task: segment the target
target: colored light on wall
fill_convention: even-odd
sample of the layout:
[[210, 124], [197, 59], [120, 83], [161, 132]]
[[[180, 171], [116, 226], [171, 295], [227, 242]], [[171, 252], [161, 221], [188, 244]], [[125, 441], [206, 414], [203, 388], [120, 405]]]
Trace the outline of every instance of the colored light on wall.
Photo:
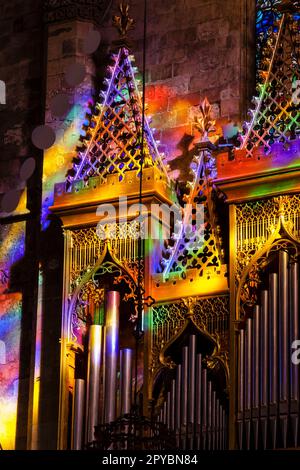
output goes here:
[[49, 225], [48, 214], [49, 216], [49, 207], [53, 204], [54, 198], [54, 185], [65, 180], [66, 170], [72, 166], [72, 160], [76, 154], [75, 150], [81, 133], [82, 126], [84, 122], [86, 113], [90, 102], [90, 96], [88, 93], [80, 95], [80, 98], [70, 111], [65, 120], [56, 131], [57, 138], [55, 144], [44, 152], [43, 181], [42, 218], [42, 227], [44, 231]]
[[19, 362], [20, 336], [21, 314], [21, 295], [17, 293], [9, 293], [11, 270], [24, 257], [25, 227], [25, 223], [21, 222], [1, 227], [0, 260], [1, 273], [0, 286], [0, 339], [2, 346], [2, 351], [0, 365], [0, 443], [4, 449], [14, 449], [17, 410], [18, 392]]
[[18, 391], [19, 363], [20, 332], [21, 318], [21, 298], [20, 294], [10, 294], [6, 295], [0, 295], [0, 340], [5, 344], [5, 358], [1, 357], [4, 364], [0, 364], [0, 442], [3, 449], [8, 450], [14, 449], [15, 443], [17, 413]]

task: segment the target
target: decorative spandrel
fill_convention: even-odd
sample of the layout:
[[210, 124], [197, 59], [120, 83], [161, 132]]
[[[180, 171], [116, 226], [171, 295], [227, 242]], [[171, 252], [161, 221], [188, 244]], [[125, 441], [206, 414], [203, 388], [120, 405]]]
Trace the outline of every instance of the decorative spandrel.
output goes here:
[[165, 303], [152, 306], [152, 360], [151, 371], [155, 374], [162, 365], [161, 360], [164, 359], [164, 366], [172, 367], [172, 363], [167, 363], [167, 359], [164, 356], [164, 352], [172, 342], [181, 335], [186, 325], [187, 321], [192, 321], [199, 330], [212, 339], [216, 347], [214, 353], [215, 356], [226, 357], [228, 350], [229, 301], [228, 295], [208, 298], [186, 298], [171, 304]]
[[250, 262], [254, 255], [266, 245], [278, 226], [278, 224], [281, 216], [285, 224], [290, 227], [290, 232], [293, 237], [300, 241], [300, 196], [297, 194], [291, 195], [283, 196], [236, 205], [236, 238], [237, 242], [236, 249], [237, 256], [236, 275], [236, 279], [237, 285], [241, 277], [243, 272]]
[[[143, 168], [158, 166], [167, 176], [167, 173], [158, 150], [148, 119], [145, 117], [144, 132], [142, 132], [142, 101], [136, 77], [137, 69], [132, 65], [133, 58], [126, 47], [122, 47], [116, 55], [112, 57], [113, 64], [108, 68], [110, 76], [105, 79], [106, 91], [101, 91], [102, 103], [97, 103], [95, 111], [92, 115], [82, 137], [78, 153], [73, 160], [73, 168], [67, 172], [67, 183], [70, 184], [74, 181], [79, 180], [87, 181], [90, 177], [98, 176], [104, 183], [109, 174], [118, 174], [121, 182], [124, 178], [125, 171], [135, 171], [139, 177], [141, 161], [143, 158]], [[142, 134], [144, 140], [142, 146]]]
[[296, 260], [299, 256], [300, 236], [300, 199], [299, 194], [275, 197], [270, 199], [241, 204], [236, 206], [236, 237], [237, 241], [235, 271], [236, 293], [236, 319], [245, 319], [249, 310], [257, 303], [260, 289], [265, 270], [279, 251], [289, 252], [292, 259]]
[[[97, 227], [89, 227], [87, 228], [77, 229], [70, 231], [70, 244], [69, 251], [70, 273], [70, 292], [73, 292], [87, 271], [93, 269], [97, 261], [105, 251], [106, 243], [104, 237], [100, 237], [97, 231]], [[133, 221], [129, 223], [108, 224], [107, 230], [113, 231], [113, 237], [110, 237], [110, 244], [114, 254], [117, 259], [130, 270], [135, 271], [138, 257], [138, 244], [139, 224]]]

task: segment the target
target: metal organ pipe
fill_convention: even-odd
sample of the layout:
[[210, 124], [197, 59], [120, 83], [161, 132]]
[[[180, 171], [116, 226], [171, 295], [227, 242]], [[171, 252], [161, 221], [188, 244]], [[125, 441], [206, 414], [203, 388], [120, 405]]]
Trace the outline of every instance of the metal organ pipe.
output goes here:
[[[289, 290], [290, 320], [290, 347], [291, 347], [294, 341], [300, 339], [299, 336], [299, 266], [298, 262], [292, 262], [290, 266], [290, 286]], [[290, 410], [291, 436], [294, 447], [298, 446], [299, 433], [298, 429], [299, 423], [299, 389], [300, 385], [299, 372], [299, 365], [293, 363], [290, 356], [289, 358], [290, 362]], [[291, 348], [290, 350], [291, 354], [294, 350]]]
[[173, 379], [171, 385], [171, 392], [170, 396], [171, 406], [170, 413], [171, 411], [171, 416], [170, 427], [173, 432], [175, 429], [175, 411], [176, 401], [175, 403], [176, 397], [176, 381], [177, 380]]
[[167, 425], [168, 429], [171, 429], [171, 391], [169, 391], [167, 395]]
[[222, 407], [222, 440], [221, 447], [223, 451], [226, 447], [226, 416], [225, 411]]
[[201, 386], [202, 392], [202, 449], [206, 449], [207, 439], [207, 371], [205, 368], [202, 372], [202, 388]]
[[191, 335], [189, 339], [189, 356], [188, 361], [189, 359], [188, 370], [188, 426], [189, 448], [192, 449], [193, 447], [194, 432], [195, 414], [195, 398], [196, 364], [196, 335]]
[[206, 368], [202, 364], [202, 355], [197, 353], [197, 336], [191, 335], [189, 339], [189, 346], [182, 347], [182, 363], [177, 365], [175, 378], [171, 380], [167, 389], [164, 401], [157, 416], [159, 421], [167, 425], [168, 429], [176, 432], [176, 444], [180, 449], [199, 450], [210, 450], [224, 448], [226, 444], [226, 434], [225, 413], [212, 381], [208, 379], [208, 373]]
[[261, 345], [261, 382], [261, 406], [267, 406], [268, 402], [268, 379], [269, 369], [268, 364], [269, 360], [269, 356], [268, 352], [269, 348], [269, 342], [268, 338], [269, 328], [269, 322], [268, 299], [268, 290], [263, 290], [261, 294], [261, 333], [260, 337]]
[[211, 429], [211, 449], [214, 450], [215, 448], [215, 441], [216, 423], [216, 391], [213, 391], [212, 396], [212, 410]]
[[280, 344], [279, 382], [280, 396], [280, 401], [286, 401], [288, 394], [288, 341], [289, 337], [288, 318], [288, 253], [284, 251], [280, 251], [279, 256], [279, 309], [280, 313], [279, 318]]
[[116, 406], [117, 384], [117, 367], [119, 352], [119, 312], [120, 294], [116, 291], [108, 291], [106, 299], [106, 310], [105, 333], [105, 399], [104, 418], [104, 422], [108, 423], [112, 421], [116, 418]]
[[208, 407], [207, 412], [207, 449], [210, 450], [211, 450], [211, 435], [212, 415], [212, 384], [210, 380], [208, 381], [207, 396], [207, 403]]
[[197, 435], [196, 442], [196, 449], [200, 449], [201, 435], [201, 419], [202, 413], [201, 406], [202, 384], [202, 355], [198, 353], [196, 361], [196, 437]]
[[261, 293], [261, 307], [260, 330], [260, 377], [260, 418], [262, 437], [262, 441], [263, 449], [266, 449], [267, 445], [267, 433], [268, 405], [269, 401], [268, 397], [269, 379], [269, 320], [268, 291], [264, 289]]
[[163, 422], [166, 426], [167, 424], [167, 402], [165, 401], [163, 405]]
[[[299, 328], [299, 264], [295, 262], [291, 264], [290, 271], [290, 295], [291, 327], [290, 344], [292, 345], [294, 341], [300, 339], [299, 334], [300, 333]], [[291, 360], [291, 399], [299, 401], [299, 365], [294, 364]]]
[[177, 367], [176, 374], [176, 396], [175, 400], [176, 402], [175, 409], [176, 413], [175, 416], [175, 420], [176, 438], [177, 446], [179, 446], [180, 440], [181, 420], [181, 391], [182, 393], [181, 386], [181, 378], [182, 374], [181, 365], [180, 363]]
[[87, 390], [87, 424], [86, 439], [88, 443], [94, 440], [94, 434], [95, 426], [98, 425], [99, 409], [100, 374], [102, 358], [102, 349], [103, 327], [100, 325], [91, 325], [89, 333], [88, 358], [88, 370], [87, 375], [88, 379]]
[[250, 317], [247, 321], [246, 339], [245, 344], [245, 385], [246, 389], [245, 398], [245, 407], [247, 410], [251, 410], [252, 386], [252, 349], [252, 320]]
[[254, 446], [256, 450], [258, 447], [259, 419], [259, 395], [260, 379], [259, 381], [260, 373], [260, 308], [257, 304], [254, 309], [254, 317], [252, 323], [252, 347], [253, 351], [252, 370], [252, 415], [254, 438]]
[[238, 410], [243, 413], [244, 407], [244, 366], [245, 360], [244, 362], [245, 350], [245, 330], [241, 329], [239, 333], [239, 372], [238, 393]]
[[82, 379], [75, 379], [74, 395], [73, 416], [73, 435], [72, 450], [81, 450], [83, 442], [83, 427], [84, 411], [85, 389], [85, 381]]
[[[260, 443], [265, 450], [268, 444], [270, 448], [299, 446], [299, 399], [300, 391], [299, 368], [292, 363], [290, 355], [292, 342], [299, 337], [299, 266], [296, 260], [292, 260], [289, 265], [289, 254], [282, 250], [278, 253], [278, 272], [273, 272], [268, 275], [268, 288], [261, 291], [260, 305], [254, 306], [253, 319], [248, 318], [244, 330], [240, 330], [238, 340], [238, 403], [237, 426], [239, 441], [239, 448], [258, 448]], [[220, 407], [220, 414], [216, 415], [222, 436], [220, 445], [225, 445], [226, 439], [223, 434], [226, 418], [224, 411]], [[212, 427], [214, 418], [212, 416]], [[244, 444], [244, 434], [246, 439]]]
[[253, 373], [253, 407], [258, 409], [259, 403], [259, 388], [260, 382], [259, 384], [260, 366], [260, 346], [259, 342], [260, 326], [260, 307], [256, 305], [254, 310], [253, 331], [253, 344], [254, 354], [253, 369], [252, 367]]
[[182, 433], [181, 437], [183, 449], [186, 449], [186, 443], [187, 421], [187, 416], [188, 394], [188, 370], [189, 350], [187, 346], [184, 346], [182, 352], [182, 377], [181, 384], [182, 382], [181, 405], [181, 423]]
[[253, 385], [252, 376], [253, 354], [252, 321], [249, 317], [246, 323], [245, 346], [245, 409], [245, 420], [246, 442], [246, 448], [249, 449], [251, 441], [251, 418], [252, 396], [252, 383]]
[[243, 445], [243, 440], [244, 420], [243, 422], [244, 403], [245, 371], [245, 330], [241, 329], [239, 332], [238, 341], [238, 417], [237, 421], [238, 435], [238, 443], [240, 450]]
[[220, 426], [219, 417], [220, 403], [218, 398], [216, 401], [216, 442], [215, 447], [216, 449], [220, 449], [219, 443], [220, 441]]
[[270, 326], [270, 403], [277, 403], [278, 397], [278, 388], [277, 390], [278, 382], [278, 286], [277, 281], [278, 277], [277, 273], [271, 273], [269, 279], [269, 298]]
[[133, 353], [132, 349], [125, 348], [121, 350], [120, 355], [120, 413], [121, 415], [130, 413], [131, 408], [132, 396], [132, 367]]

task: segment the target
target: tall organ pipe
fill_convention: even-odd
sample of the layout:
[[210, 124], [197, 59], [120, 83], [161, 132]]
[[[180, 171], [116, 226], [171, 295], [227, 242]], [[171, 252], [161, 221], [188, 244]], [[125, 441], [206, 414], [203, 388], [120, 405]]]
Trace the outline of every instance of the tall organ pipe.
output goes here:
[[116, 418], [116, 406], [117, 384], [117, 367], [119, 352], [119, 310], [120, 296], [118, 291], [108, 291], [106, 299], [105, 336], [105, 401], [104, 420], [106, 424], [112, 421]]
[[189, 339], [189, 353], [188, 388], [188, 423], [189, 445], [189, 449], [193, 448], [194, 431], [195, 415], [195, 389], [196, 383], [195, 385], [196, 377], [196, 335], [191, 335]]
[[222, 449], [224, 450], [226, 447], [226, 418], [225, 409], [223, 409], [222, 412], [222, 426], [223, 430], [222, 435]]
[[208, 382], [207, 401], [208, 410], [207, 411], [207, 446], [208, 450], [211, 450], [211, 434], [212, 428], [211, 430], [212, 424], [212, 384], [210, 380]]
[[171, 383], [171, 393], [170, 395], [171, 407], [170, 411], [171, 415], [170, 427], [174, 432], [175, 428], [175, 412], [176, 388], [176, 382], [174, 378]]
[[171, 391], [168, 391], [167, 398], [167, 425], [168, 429], [171, 429]]
[[271, 273], [269, 279], [269, 302], [270, 326], [270, 394], [270, 403], [277, 403], [278, 397], [278, 282], [277, 284], [278, 277], [277, 273]]
[[98, 425], [100, 380], [100, 373], [102, 358], [102, 349], [103, 327], [100, 325], [91, 325], [89, 333], [88, 358], [88, 370], [87, 375], [88, 379], [87, 390], [87, 428], [86, 437], [88, 443], [94, 440], [94, 436], [95, 426]]
[[183, 449], [186, 449], [186, 443], [187, 421], [187, 416], [188, 394], [188, 368], [189, 350], [187, 346], [184, 346], [182, 352], [182, 383], [181, 406], [181, 422], [182, 434], [181, 438], [183, 447]]
[[200, 451], [201, 435], [201, 418], [202, 412], [201, 407], [202, 385], [202, 355], [198, 353], [196, 361], [196, 449]]
[[245, 330], [241, 328], [239, 335], [239, 372], [238, 393], [238, 410], [243, 413], [244, 407], [244, 389], [245, 383], [244, 378], [245, 368], [244, 370], [245, 360], [244, 361], [245, 353]]
[[268, 402], [268, 379], [269, 369], [268, 365], [269, 357], [268, 358], [269, 342], [268, 336], [269, 330], [269, 322], [268, 299], [268, 291], [263, 290], [261, 294], [261, 335], [260, 339], [261, 343], [261, 406], [267, 406]]
[[211, 431], [211, 449], [213, 450], [215, 449], [215, 445], [216, 439], [215, 440], [216, 434], [216, 391], [213, 391], [212, 396], [212, 410]]
[[256, 305], [254, 310], [253, 331], [253, 346], [254, 350], [253, 373], [253, 407], [258, 409], [259, 403], [259, 389], [260, 383], [259, 379], [260, 373], [260, 346], [259, 342], [260, 328], [260, 307]]
[[167, 424], [167, 401], [164, 401], [163, 406], [163, 422], [166, 426]]
[[260, 335], [260, 352], [261, 356], [260, 363], [261, 366], [260, 371], [260, 423], [261, 429], [263, 450], [267, 448], [267, 426], [268, 406], [269, 368], [269, 320], [268, 291], [264, 289], [261, 293], [261, 302]]
[[280, 332], [280, 359], [279, 376], [280, 398], [281, 401], [286, 401], [288, 396], [288, 342], [289, 338], [288, 317], [288, 253], [284, 251], [280, 251], [279, 256], [279, 305], [280, 313], [279, 317], [280, 325], [279, 324]]
[[222, 450], [223, 440], [223, 409], [222, 405], [220, 405], [219, 412], [219, 426], [220, 430], [219, 439], [219, 449]]
[[125, 348], [127, 349], [121, 349], [120, 356], [120, 411], [121, 415], [130, 413], [131, 408], [132, 396], [132, 365], [133, 353], [132, 349]]
[[176, 396], [175, 401], [176, 399], [175, 416], [175, 421], [176, 437], [177, 445], [178, 447], [180, 443], [181, 425], [181, 392], [182, 394], [181, 384], [182, 368], [180, 363], [177, 367], [176, 374]]
[[202, 375], [202, 449], [204, 450], [206, 449], [207, 441], [207, 370], [203, 368]]
[[225, 410], [222, 406], [218, 397], [217, 391], [213, 389], [213, 382], [208, 379], [208, 370], [202, 366], [202, 355], [196, 353], [196, 337], [192, 335], [189, 339], [189, 346], [182, 347], [182, 360], [176, 369], [176, 376], [170, 381], [165, 398], [160, 410], [157, 420], [164, 423], [168, 429], [175, 431], [176, 437], [176, 444], [180, 449], [199, 450], [212, 450], [225, 448], [226, 444], [226, 415]]
[[[299, 334], [300, 333], [299, 328], [299, 263], [291, 263], [290, 274], [291, 279], [290, 288], [290, 294], [291, 316], [291, 334], [290, 341], [292, 346], [294, 341], [300, 339]], [[291, 400], [299, 400], [299, 365], [295, 364], [291, 360]]]
[[[253, 383], [252, 376], [253, 353], [252, 328], [252, 324], [253, 320], [249, 317], [246, 324], [245, 351], [245, 428], [246, 446], [247, 450], [250, 449], [251, 441], [251, 418], [252, 396], [252, 387]], [[224, 436], [222, 433], [223, 440], [224, 442]], [[223, 421], [221, 425], [224, 425]]]
[[252, 387], [252, 358], [253, 360], [252, 353], [252, 319], [248, 317], [247, 324], [245, 347], [245, 385], [246, 389], [245, 398], [245, 407], [248, 411], [251, 409]]
[[220, 423], [219, 419], [220, 411], [220, 402], [218, 398], [216, 401], [216, 449], [219, 450], [220, 448]]
[[85, 388], [85, 381], [82, 379], [75, 379], [74, 397], [73, 414], [73, 437], [72, 450], [81, 450], [83, 442], [83, 428], [84, 410]]

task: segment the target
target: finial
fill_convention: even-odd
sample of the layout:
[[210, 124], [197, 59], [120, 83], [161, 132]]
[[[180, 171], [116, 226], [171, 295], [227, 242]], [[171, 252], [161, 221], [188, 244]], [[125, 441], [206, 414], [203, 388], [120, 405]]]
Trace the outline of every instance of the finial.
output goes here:
[[116, 15], [113, 16], [113, 24], [118, 30], [120, 37], [120, 41], [122, 42], [126, 42], [127, 38], [128, 32], [134, 28], [134, 25], [135, 21], [129, 15], [129, 4], [126, 2], [122, 1], [119, 6], [120, 16]]
[[200, 113], [195, 116], [193, 125], [197, 129], [200, 134], [200, 138], [201, 142], [208, 141], [208, 134], [214, 130], [215, 120], [212, 119], [212, 107], [206, 97], [200, 105], [199, 104], [199, 109]]

